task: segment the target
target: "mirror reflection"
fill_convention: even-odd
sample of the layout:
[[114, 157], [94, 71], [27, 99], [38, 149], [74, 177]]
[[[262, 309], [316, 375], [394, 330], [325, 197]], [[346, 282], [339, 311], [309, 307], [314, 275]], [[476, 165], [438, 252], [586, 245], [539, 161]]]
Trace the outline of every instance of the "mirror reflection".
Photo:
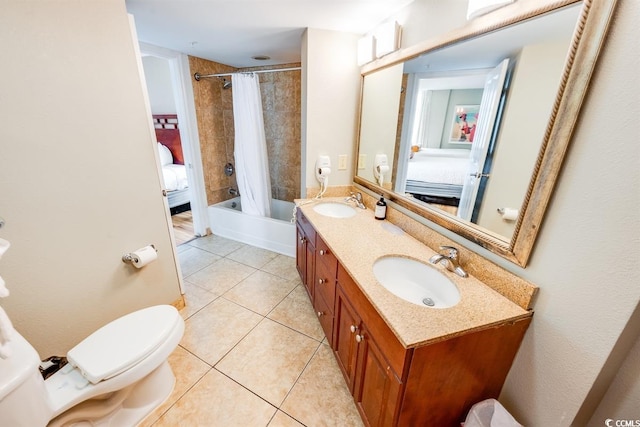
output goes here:
[[410, 60], [367, 74], [363, 81], [357, 176], [415, 203], [445, 212], [458, 220], [468, 222], [507, 241], [511, 238], [528, 187], [557, 93], [574, 29], [581, 5], [576, 4], [489, 34], [426, 53]]

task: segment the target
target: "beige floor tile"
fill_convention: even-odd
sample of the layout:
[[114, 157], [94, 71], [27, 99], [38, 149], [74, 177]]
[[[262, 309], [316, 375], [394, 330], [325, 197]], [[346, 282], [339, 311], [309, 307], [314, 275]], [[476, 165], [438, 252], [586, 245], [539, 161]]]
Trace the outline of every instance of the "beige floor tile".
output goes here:
[[283, 278], [289, 280], [295, 280], [300, 281], [300, 277], [298, 272], [296, 268], [296, 263], [295, 258], [279, 254], [277, 256], [262, 267], [261, 270], [265, 271]]
[[217, 298], [217, 295], [185, 280], [184, 282], [185, 292], [184, 296], [185, 302], [185, 307], [180, 312], [183, 319], [187, 319], [198, 311]]
[[286, 414], [281, 411], [277, 411], [277, 412], [271, 421], [268, 425], [268, 427], [304, 427], [304, 425], [298, 422]]
[[279, 406], [309, 361], [320, 344], [314, 340], [268, 319], [265, 319], [254, 329], [217, 364], [216, 368], [274, 405]]
[[207, 266], [220, 259], [220, 256], [211, 253], [194, 247], [191, 247], [178, 253], [179, 262], [180, 264], [183, 277], [189, 276]]
[[185, 243], [185, 244], [178, 245], [176, 248], [176, 252], [179, 253], [183, 252], [191, 248], [191, 246]]
[[322, 341], [325, 337], [324, 333], [304, 286], [300, 284], [272, 311], [266, 316], [275, 321], [291, 328], [319, 341]]
[[205, 427], [259, 427], [266, 426], [277, 410], [272, 406], [214, 369], [212, 369], [181, 399], [165, 414], [158, 421], [154, 426], [160, 427], [165, 426], [174, 427], [178, 426], [191, 427], [201, 426]]
[[265, 249], [247, 245], [230, 254], [226, 257], [228, 258], [250, 266], [256, 268], [261, 268], [270, 261], [275, 258], [278, 254]]
[[221, 295], [256, 271], [256, 269], [229, 259], [223, 258], [204, 268], [188, 277], [187, 280], [217, 295]]
[[306, 426], [322, 426], [361, 427], [363, 424], [340, 370], [330, 348], [322, 344], [281, 406], [279, 408]]
[[223, 294], [224, 297], [260, 314], [265, 316], [272, 310], [296, 287], [296, 283], [262, 271], [257, 271]]
[[197, 382], [212, 368], [209, 365], [179, 346], [170, 356], [168, 360], [176, 378], [176, 383], [172, 392], [165, 402], [161, 405], [140, 424], [140, 427], [150, 426]]
[[209, 235], [189, 242], [189, 245], [202, 249], [223, 257], [245, 246], [245, 244], [219, 236]]
[[261, 321], [263, 317], [223, 298], [218, 298], [185, 321], [185, 332], [181, 342], [182, 346], [212, 366], [216, 363], [244, 337], [252, 329]]

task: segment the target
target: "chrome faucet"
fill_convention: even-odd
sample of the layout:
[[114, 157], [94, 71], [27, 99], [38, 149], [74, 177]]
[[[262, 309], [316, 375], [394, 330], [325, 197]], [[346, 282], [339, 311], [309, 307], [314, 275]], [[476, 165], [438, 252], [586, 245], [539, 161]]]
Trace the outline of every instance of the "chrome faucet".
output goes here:
[[447, 251], [445, 254], [441, 253], [433, 256], [429, 259], [429, 262], [435, 264], [443, 264], [448, 270], [453, 272], [461, 277], [467, 277], [468, 275], [464, 270], [459, 264], [458, 259], [458, 249], [454, 247], [450, 246], [440, 246], [440, 249]]
[[348, 202], [353, 201], [357, 207], [361, 208], [362, 209], [366, 209], [366, 207], [363, 202], [362, 194], [359, 191], [356, 195], [352, 192], [350, 192], [350, 196], [346, 198], [345, 197], [345, 202]]

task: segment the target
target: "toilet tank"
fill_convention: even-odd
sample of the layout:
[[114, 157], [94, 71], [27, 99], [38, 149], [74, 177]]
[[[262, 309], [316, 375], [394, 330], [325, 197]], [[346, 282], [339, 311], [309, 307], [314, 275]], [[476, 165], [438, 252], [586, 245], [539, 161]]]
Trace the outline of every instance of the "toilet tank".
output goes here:
[[17, 331], [13, 331], [13, 336], [9, 344], [11, 355], [6, 359], [0, 359], [0, 426], [45, 426], [50, 419], [51, 411], [43, 379], [39, 369], [40, 360], [37, 352]]

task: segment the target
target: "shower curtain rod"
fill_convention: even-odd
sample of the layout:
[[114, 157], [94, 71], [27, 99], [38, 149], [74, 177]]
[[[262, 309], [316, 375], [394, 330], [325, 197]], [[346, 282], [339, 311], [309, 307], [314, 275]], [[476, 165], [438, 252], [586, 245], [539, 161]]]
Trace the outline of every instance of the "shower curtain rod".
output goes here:
[[246, 71], [240, 71], [232, 73], [224, 73], [214, 74], [202, 75], [196, 72], [194, 75], [195, 80], [198, 81], [203, 78], [221, 77], [226, 76], [231, 76], [238, 73], [266, 73], [284, 71], [290, 71], [301, 70], [301, 67], [290, 67], [292, 68], [268, 69], [264, 70]]

